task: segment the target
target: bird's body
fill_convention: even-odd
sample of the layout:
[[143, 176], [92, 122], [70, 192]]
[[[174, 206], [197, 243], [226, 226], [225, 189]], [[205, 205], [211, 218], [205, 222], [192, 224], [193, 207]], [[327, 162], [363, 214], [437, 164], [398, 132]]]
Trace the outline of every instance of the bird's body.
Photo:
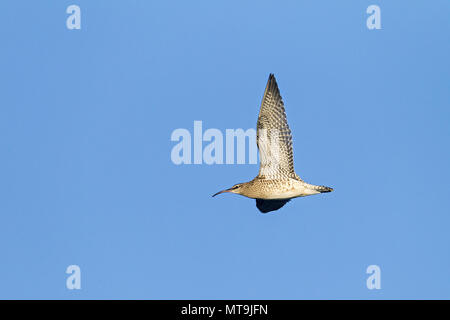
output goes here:
[[321, 193], [330, 192], [334, 189], [323, 186], [318, 186], [306, 183], [295, 173], [293, 161], [292, 140], [291, 132], [287, 122], [284, 106], [274, 75], [270, 74], [264, 94], [258, 119], [257, 126], [257, 143], [260, 154], [260, 168], [258, 176], [251, 181], [244, 183], [237, 184], [231, 188], [218, 192], [213, 196], [225, 192], [236, 193], [251, 198], [256, 199], [258, 209], [263, 213], [279, 209], [292, 198], [301, 197]]
[[321, 188], [320, 186], [316, 186], [303, 182], [305, 181], [290, 178], [284, 179], [262, 179], [258, 177], [249, 182], [243, 184], [239, 194], [240, 194], [249, 198], [258, 199], [273, 200], [288, 199], [316, 194], [320, 193], [317, 188]]

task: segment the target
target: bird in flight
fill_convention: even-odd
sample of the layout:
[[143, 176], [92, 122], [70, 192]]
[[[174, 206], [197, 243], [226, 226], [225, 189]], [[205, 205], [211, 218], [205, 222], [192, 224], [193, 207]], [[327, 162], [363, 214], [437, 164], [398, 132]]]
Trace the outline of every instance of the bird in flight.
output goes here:
[[243, 183], [239, 183], [228, 189], [223, 190], [213, 195], [213, 197], [222, 193], [233, 193], [256, 199], [256, 206], [263, 213], [278, 210], [293, 198], [306, 196], [334, 191], [331, 187], [313, 185], [305, 182], [295, 173], [293, 160], [292, 137], [290, 129], [288, 125], [284, 106], [274, 74], [270, 74], [265, 90], [257, 123], [257, 142], [260, 158], [260, 167], [258, 175], [251, 181]]

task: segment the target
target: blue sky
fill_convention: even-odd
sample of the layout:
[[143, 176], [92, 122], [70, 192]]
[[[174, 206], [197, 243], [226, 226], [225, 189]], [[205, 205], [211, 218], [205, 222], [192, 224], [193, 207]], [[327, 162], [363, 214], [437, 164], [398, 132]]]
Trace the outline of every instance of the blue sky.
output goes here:
[[[0, 5], [0, 85], [0, 298], [30, 299], [413, 299], [450, 298], [450, 171], [449, 167], [450, 73], [450, 2], [446, 0], [424, 1], [150, 1], [3, 1]], [[293, 200], [279, 211], [264, 215], [257, 211], [254, 200], [227, 194], [212, 199], [211, 194], [236, 183], [250, 180], [258, 173], [258, 165], [174, 165], [171, 160], [171, 133], [178, 128], [193, 130], [194, 120], [202, 120], [204, 129], [255, 128], [260, 103], [269, 72], [276, 75], [293, 135], [296, 172], [309, 183], [334, 186], [335, 192]], [[67, 290], [65, 270], [70, 264], [81, 267], [81, 290]], [[81, 7], [81, 30], [66, 29], [66, 8], [73, 3]], [[366, 289], [366, 267], [377, 264], [381, 270], [381, 290]], [[372, 4], [380, 5], [382, 30], [367, 30], [367, 7]]]

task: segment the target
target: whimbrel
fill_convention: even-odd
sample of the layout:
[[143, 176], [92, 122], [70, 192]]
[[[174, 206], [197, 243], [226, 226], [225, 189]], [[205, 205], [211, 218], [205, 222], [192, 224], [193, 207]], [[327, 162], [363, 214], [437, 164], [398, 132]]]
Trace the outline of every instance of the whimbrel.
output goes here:
[[331, 187], [313, 185], [305, 182], [295, 173], [293, 160], [292, 137], [290, 129], [288, 125], [284, 106], [274, 74], [270, 74], [263, 97], [257, 124], [257, 142], [260, 158], [260, 165], [259, 174], [251, 181], [243, 183], [239, 183], [228, 189], [215, 193], [213, 197], [219, 194], [227, 192], [241, 195], [251, 198], [256, 199], [256, 205], [259, 210], [264, 213], [276, 210], [282, 207], [293, 198], [306, 196], [334, 191]]

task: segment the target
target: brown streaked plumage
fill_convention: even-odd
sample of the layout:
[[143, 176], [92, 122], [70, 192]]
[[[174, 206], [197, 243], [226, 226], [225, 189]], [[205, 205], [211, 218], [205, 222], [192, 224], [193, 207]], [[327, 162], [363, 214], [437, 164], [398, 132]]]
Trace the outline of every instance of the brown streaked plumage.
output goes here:
[[274, 74], [270, 74], [263, 97], [257, 124], [257, 144], [260, 156], [260, 168], [258, 176], [251, 181], [234, 185], [232, 188], [221, 191], [213, 195], [214, 196], [226, 192], [233, 193], [256, 199], [257, 208], [264, 213], [276, 210], [280, 208], [293, 198], [334, 191], [329, 187], [312, 185], [305, 182], [296, 174], [294, 168], [291, 131], [288, 125], [284, 106]]

